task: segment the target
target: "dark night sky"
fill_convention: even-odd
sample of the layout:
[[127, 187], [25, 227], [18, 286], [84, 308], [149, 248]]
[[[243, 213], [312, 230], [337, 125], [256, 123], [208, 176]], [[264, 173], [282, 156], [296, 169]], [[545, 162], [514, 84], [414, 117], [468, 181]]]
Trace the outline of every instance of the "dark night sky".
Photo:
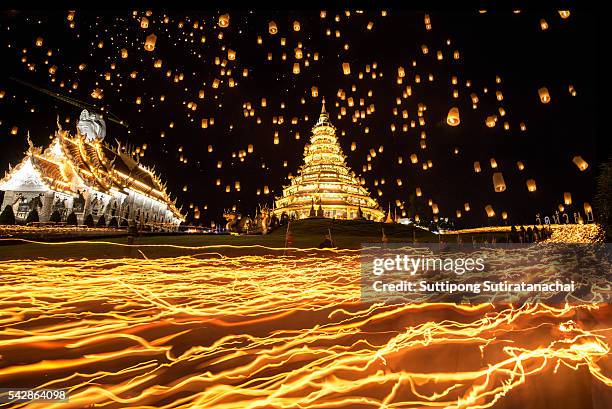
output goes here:
[[[580, 211], [584, 201], [592, 202], [597, 165], [609, 155], [597, 139], [596, 92], [598, 61], [598, 18], [588, 10], [572, 10], [569, 18], [563, 20], [557, 11], [499, 11], [429, 12], [433, 29], [425, 30], [424, 12], [389, 9], [385, 18], [379, 10], [350, 11], [330, 9], [322, 20], [319, 10], [273, 12], [233, 10], [190, 12], [152, 10], [147, 30], [140, 27], [139, 20], [146, 10], [109, 12], [77, 11], [70, 29], [66, 11], [2, 12], [0, 22], [0, 54], [5, 70], [0, 87], [6, 93], [0, 101], [1, 169], [18, 162], [26, 148], [26, 131], [36, 145], [46, 144], [55, 128], [56, 115], [70, 120], [64, 127], [73, 131], [80, 109], [8, 80], [9, 75], [89, 104], [105, 105], [113, 114], [129, 123], [129, 130], [107, 120], [107, 141], [122, 140], [135, 146], [148, 145], [142, 163], [155, 166], [185, 209], [192, 203], [201, 207], [203, 224], [221, 220], [222, 210], [236, 204], [243, 213], [252, 213], [257, 203], [270, 203], [302, 162], [303, 147], [320, 110], [321, 96], [325, 96], [348, 163], [384, 207], [398, 199], [406, 203], [417, 185], [424, 191], [418, 201], [422, 218], [432, 217], [426, 200], [430, 198], [439, 205], [441, 216], [452, 216], [468, 201], [472, 209], [458, 225], [487, 224], [484, 206], [491, 203], [500, 222], [501, 211], [508, 211], [510, 222], [533, 222], [535, 213], [551, 214], [568, 190]], [[357, 101], [365, 97], [365, 107], [374, 104], [376, 112], [352, 123], [352, 107], [342, 119], [335, 118], [346, 103], [336, 96], [340, 87]], [[508, 187], [504, 193], [494, 193], [489, 158], [495, 157]], [[426, 125], [402, 131], [402, 124], [416, 119], [418, 103], [427, 104]], [[227, 49], [236, 50], [237, 59], [226, 64], [232, 75], [222, 76], [214, 57], [227, 58]], [[446, 125], [446, 114], [453, 105], [460, 109], [462, 123], [456, 127]], [[372, 159], [372, 171], [362, 172], [369, 150], [384, 145], [384, 151]], [[301, 73], [293, 75], [294, 49], [302, 42]], [[145, 36], [155, 32], [158, 41], [153, 52], [143, 50]], [[553, 100], [548, 104], [539, 103], [538, 88], [546, 86]], [[591, 166], [581, 173], [571, 161], [580, 154]], [[230, 13], [230, 26], [223, 29], [216, 27], [219, 14]], [[231, 156], [251, 144], [255, 150], [242, 161]], [[495, 114], [500, 118], [495, 128], [485, 127], [485, 117]], [[538, 192], [529, 193], [524, 182], [531, 177], [537, 181]], [[365, 65], [377, 62], [376, 80], [365, 73]], [[268, 33], [268, 21], [276, 21], [280, 32], [273, 36]], [[412, 95], [395, 105], [407, 85], [412, 85]], [[243, 105], [250, 101], [255, 116], [244, 118]], [[396, 83], [398, 65], [407, 72], [402, 85]], [[90, 94], [95, 87], [103, 90], [103, 100], [94, 100]], [[201, 119], [214, 117], [215, 125], [201, 129]], [[478, 109], [472, 109], [470, 95], [473, 91], [479, 97]], [[422, 130], [427, 134], [427, 149], [418, 147]], [[342, 62], [351, 64], [351, 76], [342, 75]], [[433, 160], [433, 167], [424, 172], [420, 161]], [[482, 173], [472, 171], [475, 160], [481, 161]], [[419, 156], [419, 165], [409, 163], [412, 152]], [[319, 98], [311, 97], [310, 87], [318, 86]], [[284, 124], [273, 124], [273, 116], [284, 116]], [[211, 86], [215, 77], [223, 81], [217, 90]], [[550, 27], [542, 32], [539, 20], [545, 19]], [[198, 103], [195, 112], [186, 108], [189, 101]], [[495, 99], [495, 90], [503, 91], [503, 102]], [[255, 194], [267, 184], [271, 194]], [[164, 60], [161, 70], [152, 65], [156, 59]], [[291, 29], [294, 20], [300, 21], [300, 32]], [[568, 85], [574, 85], [578, 96], [570, 96]], [[36, 37], [43, 37], [43, 47], [35, 47]], [[172, 79], [180, 72], [185, 77], [176, 84]], [[181, 146], [188, 163], [179, 162]], [[525, 171], [517, 170], [518, 159], [525, 163]], [[519, 122], [526, 122], [527, 132], [519, 131]], [[121, 48], [128, 49], [128, 58], [121, 59]], [[273, 144], [275, 130], [279, 133], [280, 144]], [[241, 192], [234, 191], [234, 181], [240, 181]], [[443, 51], [444, 60], [436, 60], [437, 50]], [[458, 86], [451, 85], [452, 75], [458, 76]], [[460, 60], [452, 59], [454, 50], [460, 51]], [[506, 109], [506, 117], [499, 116], [498, 107]], [[426, 56], [421, 51], [422, 43], [430, 49]], [[197, 98], [199, 89], [206, 91], [204, 99]], [[415, 74], [421, 74], [421, 83], [414, 84]], [[510, 123], [510, 131], [503, 130], [504, 120]], [[402, 110], [408, 110], [408, 120], [402, 119]], [[49, 66], [58, 67], [54, 75], [49, 73]], [[260, 102], [265, 96], [268, 107], [262, 108]], [[349, 150], [352, 141], [358, 143], [355, 151]], [[10, 135], [13, 127], [18, 126], [18, 135]], [[132, 71], [138, 71], [137, 79], [129, 78]], [[230, 76], [238, 85], [228, 87]], [[370, 32], [366, 27], [369, 21], [375, 24]], [[459, 97], [453, 99], [453, 89], [458, 89]], [[373, 185], [384, 177], [386, 184]], [[496, 74], [503, 80], [496, 85]], [[143, 104], [134, 103], [139, 95]]]

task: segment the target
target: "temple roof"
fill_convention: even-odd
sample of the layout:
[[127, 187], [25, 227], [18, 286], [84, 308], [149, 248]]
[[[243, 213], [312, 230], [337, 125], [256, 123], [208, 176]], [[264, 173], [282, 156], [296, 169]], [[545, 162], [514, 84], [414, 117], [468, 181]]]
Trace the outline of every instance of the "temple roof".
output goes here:
[[130, 152], [119, 144], [115, 149], [99, 140], [88, 140], [80, 134], [73, 136], [59, 128], [50, 144], [44, 151], [40, 148], [34, 147], [31, 143], [26, 155], [21, 163], [9, 171], [1, 181], [0, 185], [9, 181], [12, 175], [29, 161], [42, 180], [50, 189], [70, 194], [77, 194], [77, 191], [86, 187], [102, 193], [108, 193], [112, 191], [127, 193], [127, 188], [152, 199], [166, 204], [176, 218], [185, 219], [176, 205], [176, 199], [172, 200], [165, 189], [165, 185], [153, 171], [134, 160]]

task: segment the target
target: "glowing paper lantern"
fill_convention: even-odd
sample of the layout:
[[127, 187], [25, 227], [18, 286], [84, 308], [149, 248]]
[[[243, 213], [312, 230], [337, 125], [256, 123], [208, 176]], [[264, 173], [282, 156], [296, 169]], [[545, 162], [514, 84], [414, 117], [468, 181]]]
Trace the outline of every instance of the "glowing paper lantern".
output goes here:
[[535, 192], [537, 189], [536, 183], [534, 179], [530, 179], [526, 181], [527, 187], [527, 188], [529, 192]]
[[503, 175], [501, 172], [497, 172], [493, 174], [493, 183], [495, 192], [504, 192], [506, 189], [506, 185], [504, 180]]
[[522, 161], [518, 161], [517, 163], [517, 167], [519, 170], [520, 171], [524, 170], [525, 167], [523, 162]]
[[346, 62], [342, 64], [342, 67], [344, 75], [349, 75], [351, 71], [350, 68], [350, 64], [347, 62]]
[[128, 53], [127, 49], [123, 48], [122, 50], [121, 48], [121, 57], [125, 59], [126, 58], [128, 57]]
[[473, 165], [475, 173], [480, 173], [481, 171], [481, 167], [479, 161], [475, 161]]
[[548, 89], [545, 87], [541, 87], [543, 88], [538, 89], [538, 93], [541, 103], [546, 104], [550, 102], [551, 98]]
[[145, 43], [144, 47], [146, 51], [153, 51], [155, 48], [156, 40], [157, 38], [155, 34], [150, 34], [150, 35], [146, 37]]
[[485, 210], [488, 218], [489, 216], [490, 218], [495, 216], [495, 213], [491, 205], [486, 205], [485, 208]]
[[276, 23], [274, 21], [270, 21], [268, 24], [268, 28], [269, 34], [273, 35], [277, 34], [278, 30]]
[[415, 193], [416, 191], [416, 196], [419, 197], [423, 196], [422, 195], [422, 192], [420, 187], [417, 187]]
[[580, 171], [585, 171], [588, 167], [589, 166], [587, 162], [580, 156], [574, 156], [573, 160], [572, 158], [573, 163], [577, 166]]
[[489, 116], [487, 117], [485, 122], [486, 126], [491, 128], [495, 126], [496, 124], [497, 117], [494, 114], [493, 116]]
[[451, 126], [458, 126], [460, 123], [459, 111], [457, 107], [452, 107], [449, 111], [447, 115], [447, 124]]
[[570, 15], [570, 11], [568, 10], [559, 10], [558, 12], [561, 18], [563, 19], [567, 19]]
[[571, 193], [569, 192], [564, 192], [564, 204], [566, 205], [570, 205], [572, 204], [572, 200]]
[[229, 14], [222, 14], [224, 15], [220, 15], [218, 19], [218, 26], [221, 28], [225, 28], [229, 26], [230, 18]]
[[465, 202], [464, 205], [464, 210], [467, 212], [471, 211], [470, 210], [470, 204], [467, 202]]
[[296, 20], [296, 21], [293, 22], [293, 30], [297, 32], [300, 31], [301, 25], [300, 27], [300, 22]]
[[493, 158], [490, 159], [490, 164], [491, 168], [495, 169], [498, 166], [496, 160]]
[[144, 17], [142, 17], [140, 21], [140, 24], [141, 28], [145, 29], [148, 28], [149, 24], [149, 22], [148, 18]]

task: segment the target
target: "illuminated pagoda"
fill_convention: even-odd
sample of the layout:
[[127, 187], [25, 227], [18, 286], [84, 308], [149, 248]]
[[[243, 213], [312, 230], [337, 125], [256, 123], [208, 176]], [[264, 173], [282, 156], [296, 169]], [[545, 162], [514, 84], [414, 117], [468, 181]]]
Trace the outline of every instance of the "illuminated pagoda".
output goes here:
[[291, 179], [291, 184], [283, 188], [282, 198], [276, 198], [274, 213], [277, 217], [286, 216], [298, 219], [310, 217], [323, 217], [341, 219], [364, 219], [380, 221], [384, 218], [384, 212], [380, 209], [376, 200], [370, 197], [368, 190], [360, 184], [359, 180], [345, 162], [346, 157], [343, 153], [335, 134], [336, 128], [332, 125], [323, 100], [323, 104], [320, 116], [313, 128], [310, 143], [305, 146], [304, 153], [304, 164], [299, 168], [297, 176]]
[[103, 215], [107, 224], [114, 217], [119, 225], [125, 225], [133, 219], [136, 223], [165, 228], [175, 228], [185, 219], [176, 205], [176, 200], [171, 200], [165, 189], [165, 185], [153, 171], [139, 163], [138, 154], [118, 143], [116, 147], [112, 147], [103, 141], [106, 131], [105, 123], [101, 116], [84, 110], [78, 122], [76, 135], [72, 136], [58, 124], [58, 128], [49, 146], [45, 149], [34, 147], [28, 137], [29, 148], [24, 159], [16, 166], [10, 169], [0, 181], [0, 190], [4, 191], [2, 210], [8, 205], [12, 206], [17, 221], [24, 221], [31, 210], [37, 210], [41, 222], [49, 221], [53, 213], [57, 212], [61, 221], [65, 221], [68, 215], [74, 211], [79, 223], [83, 223], [87, 216], [91, 214], [96, 224]]

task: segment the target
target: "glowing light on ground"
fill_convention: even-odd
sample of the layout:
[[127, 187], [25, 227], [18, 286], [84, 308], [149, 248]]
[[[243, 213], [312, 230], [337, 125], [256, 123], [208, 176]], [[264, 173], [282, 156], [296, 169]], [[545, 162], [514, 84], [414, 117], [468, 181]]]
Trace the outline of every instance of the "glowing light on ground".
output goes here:
[[0, 385], [70, 389], [70, 402], [59, 404], [39, 403], [20, 406], [31, 408], [82, 408], [97, 404], [110, 408], [136, 407], [185, 408], [395, 408], [418, 407], [443, 408], [487, 408], [546, 376], [563, 378], [579, 371], [605, 387], [612, 387], [611, 370], [605, 359], [609, 352], [609, 307], [590, 305], [565, 306], [529, 305], [517, 308], [511, 306], [430, 304], [368, 305], [360, 303], [359, 253], [352, 251], [319, 252], [287, 250], [283, 254], [254, 255], [256, 248], [242, 248], [242, 256], [224, 257], [217, 248], [202, 248], [201, 254], [172, 258], [69, 260], [16, 260], [0, 262], [0, 328]]

